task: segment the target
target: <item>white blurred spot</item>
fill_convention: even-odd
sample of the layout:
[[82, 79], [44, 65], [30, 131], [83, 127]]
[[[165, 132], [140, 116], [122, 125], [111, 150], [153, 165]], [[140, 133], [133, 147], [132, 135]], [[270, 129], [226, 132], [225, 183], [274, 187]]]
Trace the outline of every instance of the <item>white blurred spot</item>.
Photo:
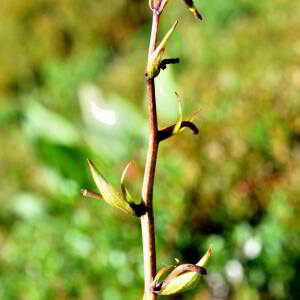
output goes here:
[[255, 238], [250, 238], [245, 242], [243, 250], [246, 257], [250, 259], [254, 259], [260, 255], [262, 249], [262, 245], [261, 245], [260, 241], [259, 241]]
[[225, 267], [225, 271], [228, 281], [234, 284], [236, 284], [242, 282], [244, 275], [244, 271], [243, 267], [239, 261], [237, 260], [232, 260], [228, 262]]
[[42, 216], [44, 213], [44, 209], [42, 203], [42, 198], [41, 200], [38, 196], [28, 193], [24, 193], [15, 197], [13, 201], [13, 209], [15, 213], [24, 219], [28, 219], [27, 220], [36, 218]]
[[116, 115], [114, 111], [110, 110], [106, 110], [101, 108], [94, 102], [92, 102], [92, 112], [95, 118], [102, 123], [106, 124], [104, 125], [109, 125], [111, 126], [115, 124], [116, 122]]
[[117, 120], [115, 111], [105, 108], [103, 104], [104, 100], [103, 96], [100, 90], [95, 85], [91, 84], [85, 84], [79, 88], [78, 95], [84, 118], [87, 123], [93, 123], [93, 119], [105, 125], [111, 126], [115, 125]]

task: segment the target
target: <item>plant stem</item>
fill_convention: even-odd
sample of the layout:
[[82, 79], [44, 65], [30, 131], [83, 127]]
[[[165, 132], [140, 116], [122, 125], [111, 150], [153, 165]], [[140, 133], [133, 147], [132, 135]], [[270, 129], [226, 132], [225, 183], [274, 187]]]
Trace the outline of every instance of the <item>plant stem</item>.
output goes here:
[[[152, 293], [150, 289], [153, 280], [156, 274], [156, 261], [155, 236], [153, 210], [153, 187], [158, 147], [158, 130], [157, 119], [154, 78], [147, 80], [148, 104], [148, 125], [149, 135], [147, 155], [142, 193], [142, 201], [144, 202], [146, 209], [146, 213], [141, 218], [141, 224], [143, 244], [144, 260], [144, 300], [156, 300], [156, 294]], [[149, 56], [155, 50], [156, 45], [159, 21], [160, 16], [153, 12], [152, 28], [149, 49]]]
[[157, 15], [154, 11], [153, 13], [152, 24], [151, 34], [149, 48], [148, 58], [154, 50], [155, 50], [157, 41], [158, 29], [160, 19], [160, 15]]

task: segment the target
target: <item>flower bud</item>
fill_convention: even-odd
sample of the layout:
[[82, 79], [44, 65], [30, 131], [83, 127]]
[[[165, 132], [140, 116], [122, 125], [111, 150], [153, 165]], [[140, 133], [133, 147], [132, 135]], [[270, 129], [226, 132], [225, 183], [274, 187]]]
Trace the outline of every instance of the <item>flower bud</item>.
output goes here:
[[[154, 293], [161, 295], [169, 295], [181, 293], [185, 291], [190, 290], [196, 287], [202, 276], [206, 274], [204, 267], [207, 263], [208, 260], [211, 255], [211, 248], [206, 253], [196, 265], [189, 264], [168, 266], [162, 269], [156, 276], [152, 284], [152, 288]], [[160, 282], [159, 283], [159, 279], [167, 272], [171, 270], [170, 269], [174, 270], [166, 277], [164, 281]]]
[[175, 29], [178, 23], [178, 21], [177, 20], [167, 33], [164, 38], [159, 45], [153, 52], [149, 57], [147, 66], [145, 74], [147, 79], [152, 79], [156, 77], [159, 74], [160, 70], [160, 66], [161, 62], [167, 43]]

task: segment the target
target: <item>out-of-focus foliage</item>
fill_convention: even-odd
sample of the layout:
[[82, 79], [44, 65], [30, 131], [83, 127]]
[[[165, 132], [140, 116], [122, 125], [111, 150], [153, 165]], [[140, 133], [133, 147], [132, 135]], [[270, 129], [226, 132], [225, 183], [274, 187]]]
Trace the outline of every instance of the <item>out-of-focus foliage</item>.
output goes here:
[[[1, 0], [0, 19], [0, 146], [0, 298], [9, 300], [64, 299], [141, 299], [143, 287], [143, 266], [141, 236], [138, 220], [127, 217], [100, 201], [83, 198], [79, 193], [81, 187], [95, 189], [85, 158], [91, 158], [108, 180], [117, 186], [123, 169], [132, 158], [137, 165], [129, 170], [126, 183], [134, 197], [139, 199], [147, 141], [147, 117], [143, 75], [145, 70], [151, 19], [147, 1], [129, 0], [25, 0]], [[189, 116], [197, 109], [201, 109], [198, 119], [199, 135], [195, 137], [186, 131], [161, 144], [156, 176], [155, 199], [158, 269], [173, 263], [176, 256], [182, 263], [196, 263], [210, 245], [214, 251], [205, 282], [195, 291], [172, 299], [298, 299], [300, 292], [300, 82], [300, 1], [264, 0], [194, 0], [204, 17], [203, 23], [193, 19], [181, 1], [170, 1], [161, 21], [161, 37], [178, 18], [179, 24], [167, 48], [168, 56], [181, 58], [181, 64], [169, 67], [159, 75], [157, 90], [159, 121], [162, 127], [178, 120], [176, 90], [184, 100], [183, 114]]]

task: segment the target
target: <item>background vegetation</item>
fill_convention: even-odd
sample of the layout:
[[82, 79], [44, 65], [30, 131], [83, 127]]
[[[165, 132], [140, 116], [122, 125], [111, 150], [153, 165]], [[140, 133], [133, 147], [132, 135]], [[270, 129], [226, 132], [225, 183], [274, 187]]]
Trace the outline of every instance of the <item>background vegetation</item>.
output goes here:
[[[104, 203], [80, 197], [79, 190], [83, 187], [95, 189], [85, 158], [91, 158], [106, 177], [118, 185], [123, 168], [133, 158], [137, 164], [130, 170], [127, 182], [138, 200], [141, 187], [147, 140], [147, 116], [143, 75], [146, 61], [151, 19], [147, 0], [26, 0], [1, 0], [0, 19], [0, 187], [0, 298], [9, 300], [66, 299], [104, 300], [141, 299], [143, 291], [143, 265], [140, 226], [138, 220], [128, 218]], [[162, 32], [166, 32], [175, 19], [179, 19], [179, 25], [168, 47], [169, 56], [180, 56], [182, 63], [168, 68], [158, 79], [158, 111], [160, 126], [168, 125], [178, 120], [175, 90], [182, 96], [184, 116], [188, 117], [197, 109], [202, 110], [197, 120], [201, 132], [195, 137], [187, 131], [161, 144], [156, 176], [155, 197], [158, 268], [173, 262], [175, 257], [194, 264], [210, 245], [214, 251], [209, 268], [209, 274], [201, 287], [187, 294], [168, 299], [298, 299], [300, 292], [300, 72], [300, 1], [269, 0], [194, 0], [204, 15], [204, 22], [195, 22], [181, 1], [170, 1], [167, 12], [162, 18]]]

